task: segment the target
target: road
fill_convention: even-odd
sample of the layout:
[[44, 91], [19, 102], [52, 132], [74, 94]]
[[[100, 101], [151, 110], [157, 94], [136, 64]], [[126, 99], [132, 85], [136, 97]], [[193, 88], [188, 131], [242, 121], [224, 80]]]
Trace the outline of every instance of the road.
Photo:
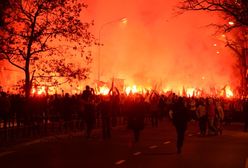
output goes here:
[[242, 131], [242, 125], [232, 125], [225, 128], [223, 135], [217, 136], [210, 136], [202, 137], [197, 134], [197, 124], [193, 122], [190, 123], [186, 136], [185, 143], [181, 154], [177, 154], [175, 145], [176, 137], [175, 130], [170, 121], [162, 121], [157, 128], [152, 128], [148, 123], [142, 132], [140, 142], [133, 144], [132, 137], [132, 132], [124, 127], [113, 128], [111, 140], [102, 140], [100, 130], [95, 130], [92, 139], [86, 139], [81, 132], [49, 137], [31, 141], [11, 147], [0, 150], [0, 163], [1, 167], [12, 168], [16, 167], [35, 168], [70, 168], [74, 167], [91, 168], [180, 168], [248, 168], [248, 133]]

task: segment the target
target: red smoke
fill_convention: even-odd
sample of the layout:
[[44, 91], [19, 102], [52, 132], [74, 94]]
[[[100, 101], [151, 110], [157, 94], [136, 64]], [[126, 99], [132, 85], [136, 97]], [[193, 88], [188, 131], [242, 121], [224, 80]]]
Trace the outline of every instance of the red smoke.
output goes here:
[[[101, 80], [108, 81], [113, 77], [125, 79], [125, 82], [128, 86], [133, 84], [153, 87], [155, 86], [163, 88], [178, 89], [183, 87], [188, 88], [202, 88], [209, 91], [209, 87], [222, 88], [226, 85], [231, 85], [234, 89], [239, 83], [237, 77], [234, 73], [235, 58], [228, 48], [226, 48], [224, 42], [220, 40], [221, 34], [214, 35], [216, 29], [206, 26], [212, 23], [218, 23], [218, 16], [210, 13], [196, 12], [190, 12], [177, 16], [175, 11], [178, 0], [171, 1], [157, 0], [152, 1], [144, 0], [132, 1], [134, 0], [88, 0], [88, 17], [95, 20], [94, 32], [97, 38], [101, 26], [107, 22], [125, 17], [129, 20], [125, 25], [120, 22], [114, 22], [104, 26], [101, 32], [101, 40], [105, 45], [101, 47], [100, 60], [100, 74]], [[97, 80], [98, 64], [98, 51], [96, 46], [94, 50], [95, 61], [91, 78]]]
[[[215, 15], [209, 13], [197, 12], [190, 12], [177, 16], [175, 11], [178, 0], [167, 1], [163, 0], [86, 0], [88, 6], [87, 10], [82, 12], [82, 19], [89, 21], [94, 19], [95, 25], [91, 30], [97, 39], [102, 25], [111, 21], [115, 21], [103, 27], [101, 33], [101, 41], [104, 45], [101, 47], [100, 58], [100, 71], [98, 71], [98, 63], [99, 50], [98, 46], [92, 46], [93, 58], [92, 72], [89, 80], [82, 84], [81, 89], [86, 84], [93, 83], [98, 77], [98, 72], [102, 81], [110, 81], [112, 77], [124, 79], [126, 85], [137, 85], [147, 87], [155, 87], [163, 89], [179, 91], [183, 88], [200, 88], [206, 90], [213, 87], [219, 89], [229, 84], [233, 89], [239, 85], [239, 81], [233, 70], [236, 61], [234, 56], [220, 39], [221, 34], [216, 37], [215, 30], [207, 25], [211, 23], [217, 23], [219, 18]], [[125, 24], [117, 21], [124, 17], [129, 21]]]

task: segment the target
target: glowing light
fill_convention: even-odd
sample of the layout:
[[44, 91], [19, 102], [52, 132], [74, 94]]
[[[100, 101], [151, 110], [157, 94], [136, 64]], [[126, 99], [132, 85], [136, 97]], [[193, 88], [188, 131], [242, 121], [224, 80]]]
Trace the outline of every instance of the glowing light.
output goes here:
[[104, 95], [108, 95], [108, 94], [110, 90], [107, 86], [103, 86], [101, 87], [100, 87], [98, 95], [99, 94]]
[[234, 95], [232, 91], [230, 86], [226, 86], [225, 89], [226, 97], [229, 98], [233, 97]]
[[190, 97], [194, 96], [195, 88], [187, 88], [186, 91], [187, 96]]
[[32, 88], [31, 94], [32, 92], [33, 96], [35, 94], [39, 95], [46, 94], [46, 87], [44, 86], [39, 86], [41, 87]]
[[127, 24], [128, 20], [127, 18], [123, 18], [122, 20], [121, 18], [121, 22], [124, 24]]
[[234, 25], [234, 22], [230, 21], [227, 23], [232, 26]]
[[46, 92], [45, 86], [42, 86], [37, 92], [38, 95], [45, 94]]
[[125, 91], [126, 94], [128, 95], [132, 93], [135, 94], [136, 93], [143, 94], [147, 91], [148, 91], [152, 90], [150, 88], [146, 88], [141, 86], [134, 85], [132, 86], [126, 86]]
[[37, 89], [33, 88], [32, 89], [31, 93], [34, 94], [35, 94], [36, 90]]
[[216, 43], [212, 45], [215, 47], [218, 45]]
[[135, 85], [131, 86], [127, 86], [125, 90], [126, 94], [130, 95], [128, 94], [132, 93], [137, 93], [138, 91], [137, 86]]

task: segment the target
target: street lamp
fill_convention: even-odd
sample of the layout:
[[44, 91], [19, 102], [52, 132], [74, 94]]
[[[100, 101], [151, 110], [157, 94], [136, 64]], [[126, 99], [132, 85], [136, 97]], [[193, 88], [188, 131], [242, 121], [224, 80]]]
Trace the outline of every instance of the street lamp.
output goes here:
[[114, 20], [104, 23], [104, 25], [103, 23], [99, 30], [98, 38], [99, 42], [98, 47], [98, 74], [97, 79], [99, 83], [100, 79], [100, 74], [101, 64], [100, 66], [101, 62], [100, 64], [101, 58], [101, 44], [102, 46], [101, 41], [101, 33], [103, 29], [105, 26], [116, 22], [120, 22], [126, 24], [128, 20], [127, 18], [122, 18]]

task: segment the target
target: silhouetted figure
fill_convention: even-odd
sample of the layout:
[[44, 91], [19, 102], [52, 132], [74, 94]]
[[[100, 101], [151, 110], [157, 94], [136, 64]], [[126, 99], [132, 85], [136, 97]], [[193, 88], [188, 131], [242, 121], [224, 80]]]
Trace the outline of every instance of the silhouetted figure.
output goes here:
[[217, 101], [216, 104], [216, 112], [215, 121], [215, 125], [217, 130], [217, 134], [222, 135], [223, 129], [224, 112], [224, 111], [220, 101]]
[[174, 103], [172, 107], [172, 115], [171, 115], [173, 123], [176, 129], [177, 135], [177, 153], [180, 154], [181, 152], [182, 147], [183, 147], [185, 132], [187, 128], [187, 123], [189, 119], [187, 108], [185, 106], [184, 101], [182, 97], [179, 97]]
[[160, 112], [159, 105], [159, 96], [155, 93], [153, 92], [150, 97], [149, 99], [150, 103], [150, 107], [151, 119], [152, 127], [156, 127], [157, 129], [158, 125]]
[[166, 117], [166, 113], [165, 106], [166, 108], [165, 100], [165, 96], [163, 95], [162, 94], [159, 98], [159, 103], [158, 103], [160, 114], [161, 120]]
[[134, 138], [134, 142], [139, 142], [140, 138], [140, 131], [144, 129], [144, 106], [143, 102], [142, 97], [137, 97], [135, 101], [134, 99], [129, 105], [128, 116], [128, 128], [132, 130], [133, 132]]
[[90, 87], [91, 86], [86, 85], [86, 87], [82, 94], [82, 98], [86, 101], [88, 101], [93, 94], [92, 95], [92, 91]]
[[63, 104], [61, 105], [63, 106], [62, 113], [64, 121], [64, 126], [65, 130], [67, 130], [71, 127], [70, 120], [71, 122], [72, 110], [72, 99], [70, 98], [68, 93], [66, 93], [65, 96], [62, 101]]
[[100, 110], [102, 125], [102, 131], [103, 139], [107, 139], [111, 138], [111, 113], [110, 100], [109, 102], [108, 97], [104, 97], [101, 102], [100, 105]]
[[120, 114], [120, 95], [119, 90], [115, 87], [114, 87], [112, 83], [112, 87], [110, 89], [109, 94], [110, 98], [111, 112], [111, 119], [112, 125], [114, 128], [117, 124], [117, 119]]
[[84, 117], [86, 125], [86, 137], [87, 139], [90, 138], [91, 134], [95, 124], [95, 112], [94, 108], [93, 95], [92, 91], [88, 85], [87, 85], [85, 90], [83, 91], [82, 98], [84, 102]]
[[208, 121], [207, 117], [207, 113], [206, 102], [203, 101], [205, 100], [201, 100], [199, 103], [199, 106], [197, 107], [196, 114], [199, 121], [200, 134], [203, 136], [207, 135], [206, 134], [207, 122]]

